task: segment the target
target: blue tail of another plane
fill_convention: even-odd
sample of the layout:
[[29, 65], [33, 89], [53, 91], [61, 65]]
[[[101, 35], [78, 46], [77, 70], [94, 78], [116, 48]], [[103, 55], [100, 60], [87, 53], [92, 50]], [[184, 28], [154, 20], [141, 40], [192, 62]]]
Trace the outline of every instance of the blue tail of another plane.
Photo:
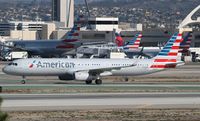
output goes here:
[[81, 45], [81, 42], [79, 38], [79, 34], [80, 28], [82, 23], [80, 22], [80, 18], [77, 18], [77, 19], [74, 24], [73, 28], [68, 32], [67, 33], [65, 39], [63, 39], [61, 44], [60, 44], [55, 48], [64, 49], [72, 49], [77, 47]]
[[188, 32], [185, 36], [181, 44], [180, 43], [180, 48], [179, 52], [180, 52], [186, 55], [188, 52], [192, 42], [192, 32]]
[[142, 33], [137, 33], [139, 34], [135, 34], [137, 35], [125, 45], [124, 48], [125, 49], [131, 50], [132, 49], [138, 49], [140, 45], [142, 37]]

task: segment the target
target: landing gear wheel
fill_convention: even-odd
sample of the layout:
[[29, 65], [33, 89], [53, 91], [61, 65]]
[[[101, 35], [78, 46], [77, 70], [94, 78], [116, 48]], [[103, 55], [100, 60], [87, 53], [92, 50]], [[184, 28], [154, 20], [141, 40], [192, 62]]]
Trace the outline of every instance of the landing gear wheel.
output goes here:
[[22, 79], [21, 84], [26, 84], [26, 82], [27, 81], [23, 80]]
[[88, 80], [87, 79], [86, 84], [92, 84], [92, 80]]
[[95, 82], [97, 85], [101, 85], [102, 84], [102, 80], [100, 79], [96, 79]]
[[22, 76], [23, 80], [22, 78], [21, 84], [26, 84], [26, 77], [24, 76]]
[[124, 78], [125, 82], [128, 82], [130, 80], [128, 79], [130, 78], [126, 77]]

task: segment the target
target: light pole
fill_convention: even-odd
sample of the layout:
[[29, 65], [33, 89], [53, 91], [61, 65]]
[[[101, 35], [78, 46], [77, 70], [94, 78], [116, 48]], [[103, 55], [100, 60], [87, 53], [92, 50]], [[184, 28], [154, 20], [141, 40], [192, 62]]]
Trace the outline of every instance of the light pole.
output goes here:
[[87, 0], [83, 0], [85, 1], [86, 8], [88, 13], [88, 18], [87, 22], [88, 20], [88, 25], [89, 29], [91, 29], [91, 25], [89, 23], [90, 13], [88, 4]]

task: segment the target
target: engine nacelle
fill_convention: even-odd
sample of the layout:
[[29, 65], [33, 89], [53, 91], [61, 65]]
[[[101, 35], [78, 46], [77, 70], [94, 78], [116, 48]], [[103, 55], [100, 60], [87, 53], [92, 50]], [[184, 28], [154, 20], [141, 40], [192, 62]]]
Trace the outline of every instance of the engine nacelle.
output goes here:
[[94, 80], [97, 78], [95, 76], [91, 76], [88, 72], [77, 72], [73, 74], [74, 75], [68, 74], [62, 75], [58, 77], [60, 80], [68, 81], [72, 80], [85, 81], [90, 80]]
[[76, 72], [74, 75], [76, 80], [81, 81], [93, 80], [93, 76], [89, 76], [91, 75], [87, 72]]
[[67, 81], [74, 80], [75, 80], [75, 79], [74, 75], [68, 74], [64, 75], [57, 77], [61, 80]]

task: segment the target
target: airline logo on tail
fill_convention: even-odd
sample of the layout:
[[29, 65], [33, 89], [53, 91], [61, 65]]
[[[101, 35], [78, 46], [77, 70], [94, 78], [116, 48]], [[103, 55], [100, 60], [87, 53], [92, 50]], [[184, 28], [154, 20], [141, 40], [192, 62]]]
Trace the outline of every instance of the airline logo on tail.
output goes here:
[[154, 59], [154, 61], [151, 67], [152, 68], [161, 68], [159, 69], [166, 68], [175, 68], [177, 64], [177, 60], [178, 52], [180, 48], [180, 44], [183, 40], [182, 38], [182, 34], [180, 34], [176, 33], [176, 35], [175, 33], [167, 43], [165, 46]]
[[138, 35], [137, 33], [133, 40], [130, 41], [126, 44], [128, 45], [125, 45], [124, 49], [130, 49], [128, 50], [134, 49], [138, 49], [139, 48], [142, 37], [142, 35], [140, 32]]
[[66, 34], [66, 39], [65, 39], [61, 42], [64, 42], [62, 44], [57, 46], [56, 48], [63, 49], [71, 49], [75, 48], [75, 46], [76, 42], [80, 42], [79, 39], [79, 33], [81, 25], [82, 24], [78, 21], [80, 21], [78, 18], [76, 23], [75, 21], [75, 24], [73, 28]]

